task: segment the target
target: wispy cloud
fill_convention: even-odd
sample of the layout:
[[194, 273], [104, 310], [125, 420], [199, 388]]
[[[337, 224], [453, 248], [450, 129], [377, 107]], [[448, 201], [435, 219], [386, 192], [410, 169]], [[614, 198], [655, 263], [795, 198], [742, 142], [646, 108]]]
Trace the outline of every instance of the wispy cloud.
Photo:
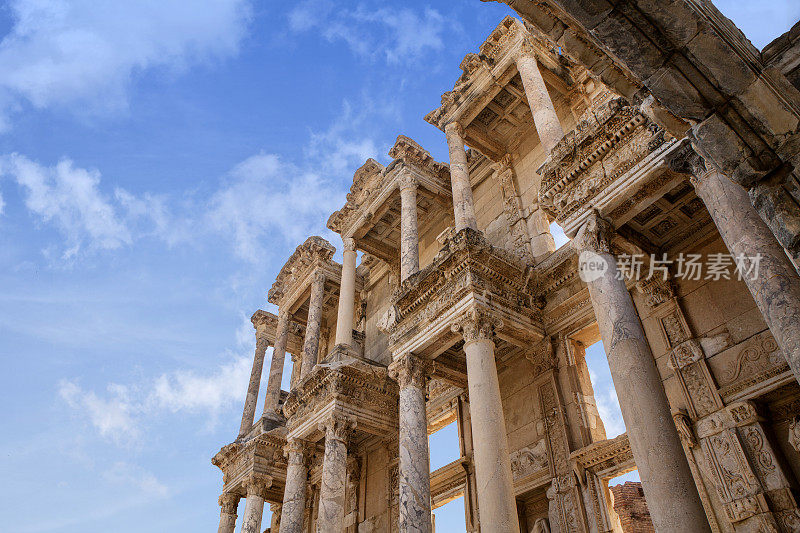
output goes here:
[[154, 474], [136, 465], [123, 461], [117, 461], [101, 474], [103, 479], [112, 484], [117, 485], [124, 485], [136, 487], [143, 493], [151, 497], [159, 497], [163, 498], [169, 496], [169, 490]]
[[13, 27], [0, 43], [0, 129], [9, 125], [9, 115], [27, 105], [37, 108], [64, 107], [94, 114], [120, 111], [126, 108], [128, 88], [134, 78], [146, 69], [157, 68], [179, 71], [193, 64], [235, 54], [246, 29], [251, 14], [248, 0], [206, 0], [198, 10], [181, 0], [122, 2], [96, 2], [88, 0], [12, 0], [8, 8], [13, 18]]
[[319, 32], [330, 42], [343, 41], [357, 56], [372, 60], [383, 59], [390, 64], [408, 64], [416, 62], [427, 53], [439, 51], [444, 48], [443, 33], [447, 27], [444, 17], [434, 9], [415, 10], [408, 8], [370, 8], [362, 4], [355, 9], [343, 9], [331, 0], [305, 0], [297, 5], [289, 14], [289, 28], [295, 32], [304, 32], [312, 30]]
[[59, 395], [66, 404], [74, 410], [85, 414], [89, 421], [102, 437], [120, 444], [134, 443], [140, 436], [138, 424], [135, 418], [139, 410], [134, 404], [127, 388], [116, 384], [109, 385], [107, 389], [107, 396], [102, 398], [92, 391], [85, 391], [76, 383], [72, 381], [63, 381], [59, 387]]

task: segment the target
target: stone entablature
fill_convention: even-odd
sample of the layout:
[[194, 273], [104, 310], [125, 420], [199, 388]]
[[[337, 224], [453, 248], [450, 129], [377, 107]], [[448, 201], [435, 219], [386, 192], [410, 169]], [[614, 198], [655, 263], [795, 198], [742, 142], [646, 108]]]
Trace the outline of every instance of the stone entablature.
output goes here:
[[470, 460], [466, 457], [461, 457], [437, 469], [430, 474], [431, 497], [432, 505], [434, 509], [464, 495], [465, 487], [467, 480], [466, 472], [470, 467]]
[[268, 499], [281, 500], [287, 465], [283, 450], [286, 443], [286, 431], [284, 427], [279, 427], [243, 442], [234, 442], [223, 447], [212, 459], [212, 463], [223, 471], [223, 493], [235, 494], [243, 498], [247, 496], [247, 483], [253, 480], [260, 480], [264, 484]]
[[[274, 345], [276, 339], [278, 326], [278, 318], [275, 314], [259, 309], [254, 314], [251, 319], [256, 327], [262, 326], [264, 335], [270, 345]], [[295, 321], [290, 321], [288, 327], [289, 328], [286, 347], [287, 352], [296, 354], [301, 353], [305, 329], [303, 325]]]
[[[502, 321], [502, 327], [498, 331], [498, 337], [517, 345], [526, 346], [543, 338], [543, 332], [535, 303], [532, 271], [510, 252], [491, 246], [479, 232], [467, 228], [447, 238], [433, 262], [419, 273], [402, 284], [380, 326], [389, 334], [389, 349], [394, 353], [412, 352], [418, 354], [435, 351], [434, 341], [441, 341], [442, 337], [456, 339], [451, 327], [465, 312], [475, 308], [488, 309], [496, 319]], [[435, 342], [442, 346], [447, 343]]]
[[585, 480], [587, 470], [600, 478], [609, 479], [637, 469], [636, 468], [627, 435], [624, 433], [614, 438], [596, 442], [572, 452], [570, 458], [574, 465], [574, 469], [581, 479]]
[[356, 360], [318, 364], [310, 375], [290, 393], [284, 404], [283, 412], [287, 419], [288, 437], [312, 441], [317, 440], [323, 436], [318, 427], [319, 423], [333, 414], [340, 415], [353, 421], [358, 432], [386, 437], [396, 433], [398, 416], [398, 389], [396, 381], [389, 379], [387, 368]]
[[547, 71], [548, 81], [564, 86], [572, 82], [569, 67], [560, 61], [555, 47], [547, 43], [528, 31], [518, 19], [508, 16], [499, 24], [480, 47], [478, 53], [468, 53], [461, 62], [460, 67], [463, 72], [452, 90], [443, 94], [441, 98], [441, 106], [424, 117], [426, 121], [443, 130], [445, 125], [451, 122], [458, 122], [465, 126], [469, 124], [487, 104], [517, 72], [514, 67], [515, 57], [522, 49], [536, 56], [538, 61]]
[[669, 172], [662, 158], [676, 143], [662, 127], [652, 122], [637, 107], [629, 105], [620, 97], [592, 107], [582, 116], [574, 130], [566, 134], [556, 146], [542, 169], [542, 181], [539, 197], [540, 205], [550, 212], [568, 235], [574, 235], [590, 210], [595, 209], [608, 214], [632, 193], [654, 179], [659, 174]]

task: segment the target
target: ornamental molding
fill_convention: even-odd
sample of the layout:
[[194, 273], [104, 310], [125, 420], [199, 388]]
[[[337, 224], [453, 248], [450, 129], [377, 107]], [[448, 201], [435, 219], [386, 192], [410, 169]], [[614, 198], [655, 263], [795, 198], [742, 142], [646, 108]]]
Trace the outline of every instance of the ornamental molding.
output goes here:
[[554, 148], [550, 156], [541, 169], [542, 181], [539, 193], [539, 204], [552, 215], [568, 235], [574, 234], [586, 213], [594, 208], [612, 212], [614, 207], [625, 200], [625, 192], [667, 170], [661, 155], [676, 145], [676, 141], [669, 136], [661, 126], [650, 121], [638, 107], [629, 105], [620, 97], [595, 105], [584, 113], [575, 128], [564, 136]]
[[341, 276], [341, 265], [333, 261], [332, 258], [336, 250], [327, 240], [318, 236], [312, 236], [307, 238], [303, 244], [299, 245], [281, 269], [274, 283], [268, 292], [268, 301], [280, 307], [288, 307], [293, 303], [293, 299], [312, 282], [315, 275], [318, 271], [327, 274], [328, 279], [337, 283]]
[[583, 481], [585, 480], [584, 472], [588, 471], [599, 477], [605, 478], [612, 477], [634, 470], [636, 467], [627, 434], [624, 433], [614, 438], [596, 442], [572, 452], [570, 458], [574, 466], [574, 471], [579, 474], [579, 478]]
[[452, 324], [463, 320], [467, 313], [488, 311], [498, 320], [503, 320], [503, 336], [518, 337], [521, 342], [532, 342], [542, 337], [538, 308], [535, 304], [535, 282], [532, 268], [526, 265], [511, 252], [490, 245], [482, 233], [468, 228], [446, 237], [438, 254], [429, 265], [402, 283], [392, 298], [392, 303], [377, 326], [389, 336], [389, 349], [394, 353], [414, 352], [421, 356], [413, 347], [417, 341], [428, 342], [439, 334], [453, 335]]
[[401, 134], [387, 154], [394, 159], [388, 166], [384, 167], [371, 158], [355, 172], [353, 181], [344, 206], [329, 217], [327, 227], [333, 231], [347, 237], [354, 236], [359, 228], [372, 222], [381, 207], [405, 182], [412, 181], [416, 182], [418, 187], [428, 191], [438, 198], [449, 198], [451, 194], [449, 168], [447, 164], [436, 161], [428, 152], [412, 139]]
[[[274, 345], [277, 337], [277, 333], [279, 317], [272, 313], [259, 309], [252, 315], [251, 319], [258, 332], [259, 328], [263, 328], [263, 337], [270, 345]], [[289, 353], [301, 353], [305, 334], [305, 326], [291, 319], [288, 323], [288, 330], [286, 350]]]
[[[282, 490], [286, 472], [287, 463], [284, 453], [286, 428], [279, 427], [243, 442], [237, 442], [226, 445], [213, 457], [211, 462], [223, 472], [223, 489], [225, 493], [235, 494], [245, 498], [247, 494], [247, 484], [255, 480], [262, 483], [269, 496], [273, 497]], [[266, 485], [267, 478], [271, 482]]]

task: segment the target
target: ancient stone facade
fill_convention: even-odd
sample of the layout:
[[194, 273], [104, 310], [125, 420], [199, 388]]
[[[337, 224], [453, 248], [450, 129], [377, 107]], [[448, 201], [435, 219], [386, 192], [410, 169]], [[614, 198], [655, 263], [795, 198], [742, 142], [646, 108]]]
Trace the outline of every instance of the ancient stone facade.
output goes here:
[[[797, 89], [800, 43], [794, 30], [759, 53], [709, 2], [506, 0], [522, 19], [506, 17], [461, 64], [462, 75], [425, 119], [444, 133], [450, 161], [441, 163], [410, 138], [399, 135], [385, 166], [370, 158], [357, 171], [343, 207], [331, 215], [327, 226], [342, 238], [343, 263], [334, 261], [335, 245], [312, 236], [286, 261], [268, 295], [278, 314], [258, 310], [253, 316], [257, 347], [238, 436], [212, 458], [223, 473], [219, 533], [233, 532], [239, 519], [242, 532], [433, 532], [432, 510], [462, 495], [469, 532], [577, 532], [644, 531], [675, 532], [800, 531], [800, 275], [800, 211], [796, 169], [800, 160], [800, 94]], [[602, 340], [628, 432], [608, 440], [597, 406], [586, 360], [586, 347]], [[453, 421], [458, 427], [460, 458], [430, 473], [427, 436]], [[611, 496], [608, 480], [636, 468], [643, 480], [631, 499], [627, 485]], [[254, 416], [268, 347], [272, 349], [262, 417]], [[555, 221], [572, 240], [557, 250], [549, 227]], [[293, 362], [290, 391], [279, 390], [287, 353]], [[261, 524], [266, 503], [272, 511], [271, 524]]]

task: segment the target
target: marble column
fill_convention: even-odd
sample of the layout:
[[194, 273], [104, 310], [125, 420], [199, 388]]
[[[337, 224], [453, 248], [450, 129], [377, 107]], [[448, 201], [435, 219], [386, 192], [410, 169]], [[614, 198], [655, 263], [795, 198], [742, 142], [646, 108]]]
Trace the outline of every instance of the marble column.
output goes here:
[[531, 239], [532, 254], [537, 261], [545, 257], [556, 250], [555, 242], [549, 228], [549, 219], [546, 213], [541, 208], [537, 208], [530, 215], [527, 220], [527, 225]]
[[[706, 206], [725, 244], [733, 256], [761, 256], [758, 269], [758, 276], [744, 275], [743, 279], [773, 336], [792, 370], [796, 380], [800, 381], [800, 279], [792, 262], [769, 228], [752, 205], [746, 191], [705, 162], [687, 143], [679, 149], [669, 162], [672, 169], [692, 175], [691, 181], [697, 194]], [[751, 266], [750, 261], [745, 261], [746, 268]]]
[[356, 260], [356, 251], [354, 238], [343, 238], [344, 247], [343, 252], [342, 274], [341, 279], [340, 286], [335, 345], [341, 345], [352, 346], [352, 335], [354, 314], [355, 292]]
[[237, 516], [237, 509], [240, 498], [238, 495], [230, 493], [224, 493], [219, 497], [218, 502], [221, 508], [220, 517], [220, 521], [218, 529], [218, 533], [234, 533]]
[[311, 286], [308, 315], [304, 341], [302, 363], [300, 375], [302, 381], [313, 369], [317, 363], [318, 352], [320, 336], [322, 308], [324, 296], [324, 291], [325, 275], [321, 272], [316, 272]]
[[247, 481], [246, 486], [247, 495], [241, 533], [261, 533], [261, 524], [263, 516], [263, 509], [266, 496], [265, 491], [271, 483], [271, 479], [265, 480], [256, 478]]
[[401, 200], [401, 230], [400, 241], [401, 255], [400, 260], [401, 282], [419, 271], [419, 247], [417, 201], [417, 190], [418, 184], [416, 180], [410, 177], [404, 177], [399, 185]]
[[519, 526], [504, 416], [494, 353], [494, 329], [500, 322], [481, 311], [475, 310], [453, 325], [453, 331], [460, 331], [464, 339], [474, 459], [479, 512], [482, 517], [480, 527], [482, 533], [515, 533], [520, 530]]
[[398, 382], [400, 388], [399, 393], [399, 532], [404, 533], [431, 533], [430, 461], [427, 430], [426, 399], [427, 381], [433, 369], [433, 362], [426, 358], [422, 358], [409, 353], [395, 360], [389, 367], [389, 375]]
[[308, 472], [306, 452], [306, 444], [296, 439], [290, 439], [284, 449], [288, 462], [284, 495], [281, 508], [280, 533], [302, 533], [303, 531]]
[[279, 309], [276, 330], [276, 334], [266, 392], [263, 412], [264, 416], [273, 419], [282, 419], [283, 417], [279, 411], [279, 404], [281, 389], [281, 384], [284, 366], [288, 336], [289, 324], [289, 314], [287, 310], [283, 309]]
[[522, 80], [527, 100], [531, 109], [532, 117], [541, 143], [546, 154], [549, 154], [564, 135], [563, 130], [546, 86], [541, 74], [535, 55], [530, 51], [525, 50], [525, 44], [516, 58], [516, 64]]
[[470, 180], [466, 153], [464, 148], [463, 129], [457, 122], [453, 122], [444, 127], [449, 150], [451, 186], [455, 221], [455, 231], [457, 232], [467, 227], [477, 231], [477, 224]]
[[[618, 279], [616, 262], [608, 249], [612, 228], [593, 211], [580, 229], [572, 243], [579, 255], [579, 267], [586, 281], [633, 454], [656, 531], [674, 533], [690, 531], [699, 533], [709, 531], [708, 523], [674, 424], [662, 380], [633, 302], [623, 279]], [[601, 265], [593, 270], [588, 265]]]
[[270, 533], [278, 533], [279, 531], [281, 518], [282, 506], [283, 505], [274, 503], [270, 505], [271, 516], [270, 527]]
[[256, 407], [266, 349], [269, 345], [269, 342], [265, 335], [264, 326], [259, 324], [256, 328], [256, 346], [254, 358], [244, 406], [243, 414], [238, 437], [243, 438], [252, 428], [254, 421]]
[[320, 424], [320, 429], [325, 432], [325, 444], [321, 482], [320, 499], [316, 530], [320, 533], [341, 533], [344, 528], [345, 505], [347, 469], [347, 435], [352, 425], [351, 421], [339, 415], [333, 414], [324, 422]]

